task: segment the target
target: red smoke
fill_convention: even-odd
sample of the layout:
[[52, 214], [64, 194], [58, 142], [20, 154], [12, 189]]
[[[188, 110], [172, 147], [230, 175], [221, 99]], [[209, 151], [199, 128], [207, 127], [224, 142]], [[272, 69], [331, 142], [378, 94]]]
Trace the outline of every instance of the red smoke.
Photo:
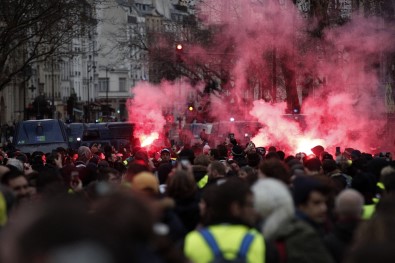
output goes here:
[[[135, 127], [134, 136], [140, 139], [140, 141], [143, 147], [150, 145], [163, 134], [163, 130], [166, 123], [165, 114], [163, 113], [172, 114], [179, 111], [177, 108], [184, 108], [187, 102], [187, 96], [191, 89], [187, 82], [178, 79], [175, 83], [164, 81], [158, 85], [151, 84], [147, 82], [140, 82], [133, 88], [134, 98], [129, 102], [128, 111], [129, 121], [135, 123]], [[175, 116], [179, 118], [183, 116]]]
[[[190, 47], [191, 52], [196, 60], [211, 61], [213, 53], [220, 54], [225, 52], [226, 44], [232, 41], [233, 45], [232, 58], [225, 65], [230, 68], [232, 79], [227, 85], [233, 86], [228, 96], [211, 95], [211, 115], [218, 121], [228, 121], [230, 117], [260, 122], [262, 127], [253, 138], [257, 146], [275, 145], [291, 154], [301, 151], [307, 151], [315, 145], [320, 144], [333, 153], [336, 146], [356, 148], [368, 152], [392, 149], [393, 145], [388, 145], [383, 137], [386, 123], [385, 115], [384, 88], [379, 79], [379, 63], [386, 52], [393, 52], [395, 47], [393, 34], [380, 18], [366, 18], [353, 15], [350, 23], [325, 30], [321, 39], [311, 37], [306, 31], [312, 27], [290, 1], [206, 0], [199, 6], [199, 16], [204, 19], [207, 26], [222, 25], [216, 36], [216, 42], [206, 51], [202, 46]], [[182, 84], [186, 91], [181, 94], [176, 83], [163, 83], [157, 87], [142, 82], [134, 88], [134, 97], [129, 110], [130, 121], [139, 123], [137, 133], [147, 135], [154, 131], [161, 132], [166, 121], [163, 116], [163, 108], [174, 107], [174, 101], [178, 105], [185, 105], [190, 88], [186, 83]], [[299, 120], [295, 120], [295, 116], [283, 116], [287, 107], [285, 102], [286, 94], [284, 73], [281, 62], [295, 71], [298, 100], [301, 104], [303, 116], [299, 116]], [[273, 67], [269, 58], [274, 50], [276, 54], [277, 67], [275, 70], [278, 75], [275, 85], [275, 97], [273, 97]], [[246, 97], [250, 103], [242, 103]], [[151, 125], [147, 131], [147, 122]]]

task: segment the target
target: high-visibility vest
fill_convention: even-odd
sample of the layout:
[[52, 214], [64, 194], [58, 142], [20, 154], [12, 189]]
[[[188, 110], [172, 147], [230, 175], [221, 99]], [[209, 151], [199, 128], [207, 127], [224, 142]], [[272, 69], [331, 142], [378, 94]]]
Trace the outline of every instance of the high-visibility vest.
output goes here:
[[7, 206], [6, 201], [3, 194], [0, 191], [0, 226], [4, 226], [6, 224], [7, 220]]
[[[221, 251], [224, 258], [228, 260], [231, 260], [236, 258], [243, 240], [247, 232], [249, 232], [255, 236], [248, 250], [246, 258], [246, 262], [255, 263], [265, 262], [265, 242], [262, 234], [256, 230], [248, 228], [247, 226], [241, 225], [222, 224], [218, 225], [209, 226], [208, 229], [215, 239]], [[184, 255], [194, 263], [208, 263], [214, 260], [214, 255], [212, 250], [198, 230], [195, 230], [186, 235], [184, 246]]]
[[201, 189], [207, 185], [208, 181], [209, 178], [207, 174], [201, 178], [197, 183], [198, 188]]
[[366, 220], [370, 219], [373, 215], [375, 211], [376, 204], [368, 204], [370, 205], [365, 205], [363, 206], [363, 210], [362, 219]]

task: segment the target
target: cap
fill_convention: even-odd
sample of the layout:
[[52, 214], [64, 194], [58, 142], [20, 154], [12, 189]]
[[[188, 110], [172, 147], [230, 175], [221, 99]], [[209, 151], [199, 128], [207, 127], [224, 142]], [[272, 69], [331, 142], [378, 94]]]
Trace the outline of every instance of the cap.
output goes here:
[[142, 191], [146, 191], [154, 193], [158, 193], [159, 191], [159, 184], [158, 180], [155, 176], [155, 175], [150, 172], [139, 172], [133, 179], [131, 183], [131, 185], [132, 189]]
[[162, 153], [166, 152], [170, 154], [171, 153], [169, 149], [165, 148], [163, 149], [162, 149], [160, 153], [162, 154]]

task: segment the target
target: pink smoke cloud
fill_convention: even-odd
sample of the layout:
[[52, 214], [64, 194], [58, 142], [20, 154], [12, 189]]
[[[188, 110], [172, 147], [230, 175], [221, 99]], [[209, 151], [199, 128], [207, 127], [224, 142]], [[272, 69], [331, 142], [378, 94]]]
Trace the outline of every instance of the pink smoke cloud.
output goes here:
[[[185, 56], [189, 58], [188, 62], [197, 61], [203, 62], [222, 61], [222, 66], [228, 68], [231, 76], [228, 83], [220, 83], [230, 88], [228, 93], [211, 95], [211, 116], [218, 122], [229, 122], [230, 117], [240, 120], [260, 123], [258, 131], [236, 129], [240, 136], [247, 132], [253, 135], [253, 141], [260, 146], [275, 145], [291, 154], [301, 151], [307, 151], [319, 143], [332, 152], [336, 146], [351, 147], [370, 152], [386, 147], [390, 147], [383, 137], [386, 123], [385, 115], [384, 90], [379, 74], [379, 66], [385, 53], [394, 51], [394, 39], [392, 31], [386, 27], [382, 19], [373, 17], [366, 18], [352, 14], [351, 23], [326, 29], [321, 39], [311, 37], [306, 31], [312, 27], [290, 0], [281, 5], [278, 1], [222, 0], [205, 0], [199, 5], [200, 15], [206, 26], [214, 26], [218, 27], [214, 43], [207, 49], [200, 46], [189, 46]], [[141, 83], [134, 88], [134, 98], [130, 108], [130, 121], [145, 124], [140, 127], [145, 133], [155, 131], [162, 132], [166, 121], [163, 115], [163, 109], [185, 104], [188, 100], [188, 92], [180, 93], [176, 83], [163, 83], [157, 86]], [[298, 99], [302, 106], [302, 115], [284, 115], [287, 106], [285, 102], [285, 79], [281, 62], [295, 71]], [[228, 51], [230, 43], [232, 51], [227, 58], [222, 56]], [[190, 91], [191, 87], [184, 82], [185, 90]], [[146, 131], [147, 123], [155, 123]], [[275, 84], [273, 74], [278, 76]], [[311, 81], [307, 84], [306, 75]], [[308, 90], [308, 97], [303, 93]], [[274, 60], [278, 66], [273, 67]]]

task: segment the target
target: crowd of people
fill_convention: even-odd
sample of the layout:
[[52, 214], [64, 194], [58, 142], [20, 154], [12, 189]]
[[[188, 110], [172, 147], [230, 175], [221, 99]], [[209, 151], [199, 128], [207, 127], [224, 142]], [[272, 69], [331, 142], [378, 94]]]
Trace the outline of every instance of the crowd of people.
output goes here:
[[116, 151], [113, 147], [94, 144], [90, 147], [82, 146], [74, 153], [60, 147], [50, 153], [36, 152], [28, 155], [15, 149], [0, 150], [0, 262], [18, 263], [27, 262], [104, 262], [176, 262], [206, 263], [213, 262], [329, 262], [390, 262], [395, 255], [391, 247], [395, 230], [391, 221], [395, 214], [395, 166], [389, 153], [373, 155], [349, 148], [331, 153], [319, 145], [311, 149], [313, 154], [287, 153], [275, 147], [257, 147], [252, 141], [243, 146], [234, 138], [228, 138], [225, 142], [215, 146], [203, 142], [197, 147], [184, 146], [180, 148], [175, 145], [151, 152], [135, 144], [133, 148]]

